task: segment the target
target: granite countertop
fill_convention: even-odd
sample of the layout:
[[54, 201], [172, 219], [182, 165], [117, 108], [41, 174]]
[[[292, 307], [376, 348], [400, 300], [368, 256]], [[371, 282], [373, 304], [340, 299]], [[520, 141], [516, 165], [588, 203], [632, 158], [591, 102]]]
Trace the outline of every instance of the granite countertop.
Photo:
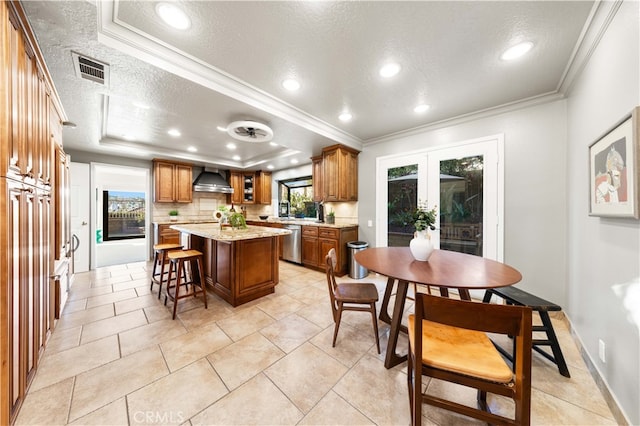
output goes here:
[[223, 227], [222, 230], [218, 224], [208, 223], [204, 224], [174, 224], [171, 228], [181, 232], [219, 241], [232, 241], [252, 239], [292, 234], [290, 230], [276, 228], [255, 226], [250, 225], [245, 229], [241, 229], [235, 230], [230, 227]]
[[288, 224], [308, 226], [313, 226], [335, 228], [345, 228], [358, 227], [358, 223], [341, 223], [331, 224], [304, 219], [290, 219], [273, 217], [269, 217], [268, 219], [264, 220], [257, 218], [247, 218], [246, 221], [271, 223]]
[[151, 223], [161, 225], [172, 224], [170, 225], [181, 224], [193, 224], [214, 223], [218, 223], [218, 219], [191, 219], [189, 220], [179, 220], [175, 221], [165, 220], [155, 220]]

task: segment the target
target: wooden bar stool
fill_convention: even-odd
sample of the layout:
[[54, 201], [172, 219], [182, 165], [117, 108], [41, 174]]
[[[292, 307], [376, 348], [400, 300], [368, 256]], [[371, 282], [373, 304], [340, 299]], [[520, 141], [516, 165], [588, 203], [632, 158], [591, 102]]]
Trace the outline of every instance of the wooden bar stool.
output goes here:
[[[199, 293], [203, 293], [205, 309], [207, 309], [207, 303], [206, 286], [204, 278], [202, 259], [203, 255], [200, 251], [189, 249], [190, 250], [173, 251], [169, 252], [168, 256], [170, 263], [168, 275], [168, 281], [167, 290], [164, 302], [166, 306], [167, 298], [171, 298], [174, 302], [173, 309], [173, 319], [175, 320], [176, 316], [178, 300], [191, 296], [196, 297]], [[190, 280], [187, 279], [187, 275], [185, 269], [185, 262], [189, 262], [190, 268]], [[188, 287], [185, 294], [180, 294], [180, 286]], [[175, 284], [171, 286], [172, 275], [175, 274]], [[191, 291], [187, 290], [191, 284]], [[197, 286], [201, 290], [196, 290]]]
[[[173, 243], [166, 243], [164, 244], [158, 244], [154, 245], [154, 263], [151, 280], [150, 290], [152, 291], [154, 283], [159, 284], [158, 299], [160, 298], [163, 282], [169, 271], [165, 271], [165, 264], [168, 263], [167, 253], [173, 250], [182, 250], [182, 245]], [[158, 266], [160, 270], [158, 272]]]

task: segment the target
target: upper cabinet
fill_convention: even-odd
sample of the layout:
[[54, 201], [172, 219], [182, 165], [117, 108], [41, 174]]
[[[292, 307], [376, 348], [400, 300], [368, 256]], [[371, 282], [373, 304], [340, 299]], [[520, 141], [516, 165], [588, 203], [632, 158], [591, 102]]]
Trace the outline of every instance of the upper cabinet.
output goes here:
[[229, 197], [230, 202], [234, 204], [271, 204], [271, 172], [257, 171], [259, 172], [252, 172], [230, 171], [229, 174], [230, 186], [235, 190]]
[[312, 163], [314, 201], [358, 201], [358, 157], [359, 151], [342, 145], [333, 145], [324, 148], [321, 157], [312, 157]]
[[169, 202], [188, 203], [192, 202], [192, 166], [189, 164], [179, 163], [163, 160], [153, 160], [154, 164], [154, 202]]

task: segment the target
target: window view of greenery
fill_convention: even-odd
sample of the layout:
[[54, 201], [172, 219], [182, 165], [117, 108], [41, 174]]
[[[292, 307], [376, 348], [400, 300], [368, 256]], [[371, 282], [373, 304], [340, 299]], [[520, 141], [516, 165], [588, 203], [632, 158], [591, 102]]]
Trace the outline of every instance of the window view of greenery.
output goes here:
[[290, 208], [290, 215], [300, 218], [317, 216], [316, 205], [313, 201], [313, 190], [311, 178], [309, 178], [290, 180], [292, 181], [284, 181], [280, 183], [280, 193], [281, 201], [288, 201]]
[[[474, 156], [449, 160], [440, 162], [440, 194], [439, 217], [440, 249], [456, 251], [482, 256], [483, 181], [483, 156]], [[414, 232], [414, 228], [411, 222], [412, 213], [417, 207], [418, 200], [417, 196], [418, 164], [388, 169], [388, 246], [408, 246]], [[428, 207], [433, 207], [431, 202]]]
[[103, 191], [103, 216], [104, 238], [106, 241], [136, 238], [145, 238], [145, 194], [137, 192]]

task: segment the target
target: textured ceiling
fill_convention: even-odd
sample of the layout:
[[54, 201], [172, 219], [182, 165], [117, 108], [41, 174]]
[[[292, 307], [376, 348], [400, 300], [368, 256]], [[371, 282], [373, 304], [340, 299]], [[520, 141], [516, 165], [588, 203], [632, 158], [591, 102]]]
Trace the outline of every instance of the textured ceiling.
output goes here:
[[[559, 93], [593, 6], [593, 1], [411, 2], [226, 2], [184, 1], [178, 3], [191, 19], [192, 27], [184, 32], [170, 28], [157, 17], [153, 1], [79, 2], [28, 1], [23, 3], [69, 117], [79, 127], [64, 131], [65, 146], [75, 149], [148, 157], [173, 157], [211, 166], [259, 169], [271, 164], [277, 169], [290, 167], [293, 157], [303, 163], [325, 146], [340, 142], [361, 149], [369, 140], [525, 100]], [[231, 137], [215, 128], [233, 121], [250, 119], [266, 123], [274, 130], [274, 145], [238, 143], [235, 152], [225, 148]], [[108, 63], [111, 70], [108, 88], [76, 77], [73, 67], [71, 50]], [[504, 62], [498, 57], [508, 47], [525, 39], [535, 43], [530, 55], [513, 62]], [[387, 60], [401, 64], [401, 73], [384, 81], [377, 72]], [[302, 87], [296, 92], [287, 92], [280, 84], [287, 77], [297, 77]], [[412, 110], [420, 101], [432, 106], [428, 112], [418, 116]], [[345, 109], [353, 113], [353, 121], [344, 124], [336, 117]], [[165, 133], [171, 126], [181, 129], [182, 137], [175, 139]], [[197, 153], [186, 152], [188, 145], [198, 148]], [[135, 137], [135, 142], [126, 141], [125, 136]]]

